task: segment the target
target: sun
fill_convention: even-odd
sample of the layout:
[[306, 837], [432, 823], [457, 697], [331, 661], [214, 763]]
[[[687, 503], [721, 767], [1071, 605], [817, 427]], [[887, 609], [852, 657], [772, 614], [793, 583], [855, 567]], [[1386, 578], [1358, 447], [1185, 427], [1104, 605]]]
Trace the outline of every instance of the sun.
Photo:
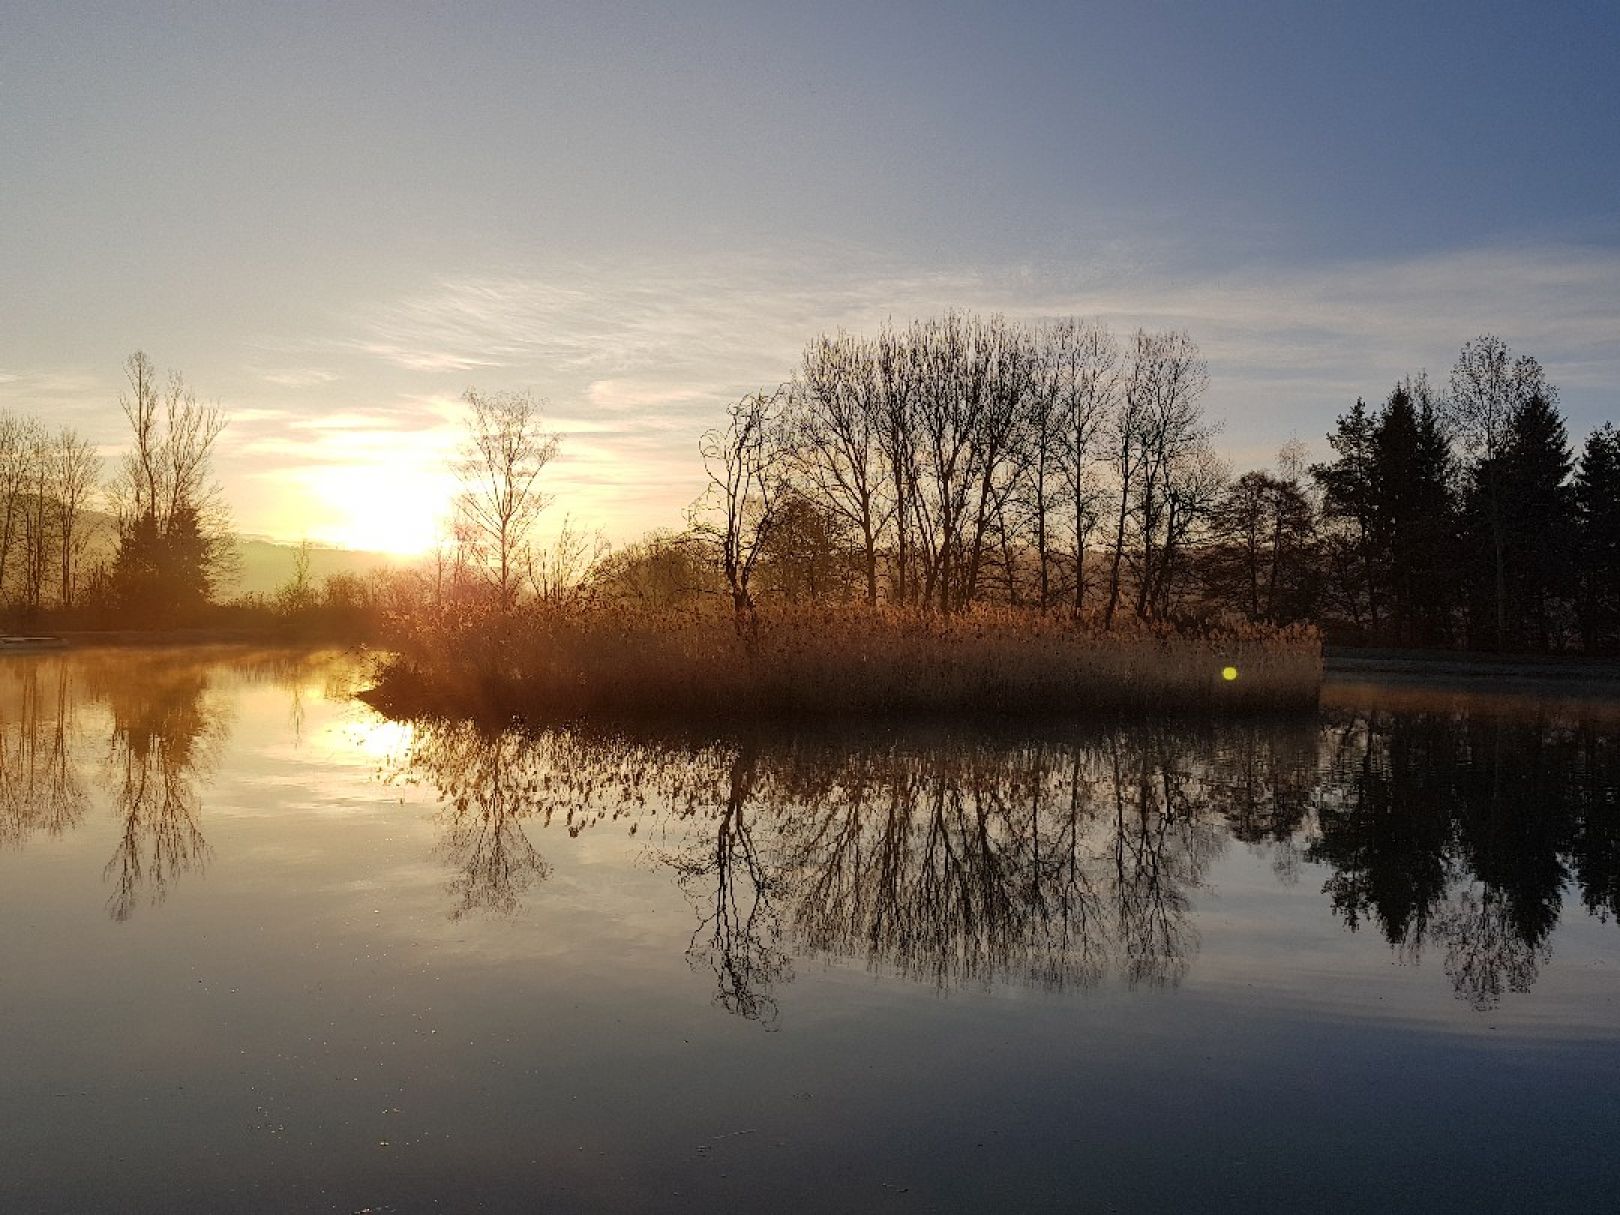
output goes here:
[[324, 468], [309, 479], [310, 534], [322, 542], [347, 548], [406, 556], [420, 555], [432, 549], [442, 536], [453, 490], [439, 479], [377, 467]]

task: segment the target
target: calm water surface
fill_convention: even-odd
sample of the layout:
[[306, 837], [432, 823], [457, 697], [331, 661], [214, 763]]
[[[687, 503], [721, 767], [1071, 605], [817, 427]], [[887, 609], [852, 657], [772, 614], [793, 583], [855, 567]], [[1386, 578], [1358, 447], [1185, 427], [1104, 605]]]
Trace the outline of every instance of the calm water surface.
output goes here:
[[1620, 1164], [1620, 706], [1330, 684], [1319, 716], [1221, 723], [1072, 724], [1028, 733], [935, 729], [678, 736], [508, 732], [387, 722], [349, 696], [364, 670], [340, 655], [168, 650], [7, 656], [0, 667], [0, 1211], [933, 1210], [1614, 1210]]

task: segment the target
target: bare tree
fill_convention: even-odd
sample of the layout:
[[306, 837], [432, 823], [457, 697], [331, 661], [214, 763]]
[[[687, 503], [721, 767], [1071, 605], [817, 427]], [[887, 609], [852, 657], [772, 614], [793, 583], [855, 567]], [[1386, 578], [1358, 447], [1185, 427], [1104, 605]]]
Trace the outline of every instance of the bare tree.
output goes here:
[[1018, 428], [1032, 381], [1033, 353], [1028, 339], [999, 316], [987, 320], [952, 312], [937, 320], [913, 325], [908, 336], [919, 374], [915, 384], [915, 436], [920, 449], [916, 490], [912, 498], [925, 570], [924, 605], [933, 598], [942, 612], [949, 612], [973, 600], [987, 544], [1006, 498], [1016, 485]]
[[724, 578], [738, 621], [751, 616], [755, 605], [750, 584], [778, 515], [787, 484], [787, 464], [782, 418], [789, 390], [780, 387], [773, 391], [754, 393], [728, 406], [725, 426], [705, 432], [699, 446], [709, 484], [689, 514], [693, 534], [709, 545]]
[[42, 427], [36, 423], [30, 425], [24, 455], [24, 489], [20, 502], [23, 528], [22, 581], [19, 591], [20, 604], [29, 613], [36, 613], [44, 606], [47, 585], [54, 565], [57, 516], [51, 497], [52, 452], [50, 440]]
[[1184, 557], [1207, 531], [1207, 522], [1218, 503], [1229, 479], [1226, 469], [1205, 440], [1195, 444], [1169, 465], [1163, 478], [1164, 526], [1157, 567], [1153, 572], [1146, 601], [1149, 615], [1162, 619], [1171, 615], [1175, 602], [1176, 577], [1181, 571]]
[[603, 564], [610, 552], [610, 544], [600, 532], [586, 532], [566, 516], [557, 535], [549, 544], [527, 554], [526, 573], [532, 592], [542, 602], [558, 607], [572, 607], [587, 602], [593, 594]]
[[64, 607], [72, 607], [76, 598], [79, 569], [89, 542], [86, 514], [101, 474], [102, 458], [88, 441], [70, 429], [65, 428], [58, 433], [51, 454], [53, 495], [57, 518], [58, 560], [58, 601]]
[[857, 535], [861, 545], [868, 605], [876, 603], [878, 593], [878, 555], [881, 536], [894, 506], [882, 496], [883, 463], [880, 456], [880, 437], [886, 418], [876, 345], [841, 333], [834, 337], [821, 336], [806, 348], [794, 394], [792, 441], [798, 472], [817, 499]]
[[1074, 565], [1073, 612], [1078, 618], [1084, 606], [1086, 547], [1096, 522], [1097, 490], [1091, 474], [1118, 403], [1120, 388], [1120, 349], [1111, 332], [1102, 323], [1069, 318], [1046, 329], [1042, 343], [1046, 373], [1050, 378], [1058, 456], [1057, 467], [1062, 480], [1062, 495], [1072, 510], [1072, 540]]
[[918, 442], [916, 430], [915, 405], [919, 393], [920, 361], [915, 347], [904, 335], [887, 324], [876, 342], [875, 358], [880, 397], [876, 422], [876, 443], [886, 479], [894, 537], [895, 598], [902, 603], [910, 603], [915, 593], [913, 570], [916, 547], [913, 532], [918, 491]]
[[543, 430], [541, 404], [527, 392], [501, 392], [485, 394], [471, 388], [462, 397], [469, 411], [466, 421], [468, 437], [455, 468], [463, 487], [457, 501], [460, 533], [494, 589], [501, 612], [510, 612], [518, 595], [533, 525], [551, 498], [537, 487], [538, 476], [558, 451], [559, 439]]
[[20, 419], [7, 415], [0, 415], [0, 597], [8, 601], [25, 532], [26, 497], [32, 478], [30, 462], [36, 448], [35, 437], [39, 426], [31, 419]]
[[1155, 586], [1164, 577], [1162, 568], [1174, 553], [1167, 526], [1175, 521], [1176, 503], [1170, 495], [1179, 469], [1189, 461], [1202, 461], [1209, 434], [1199, 402], [1208, 380], [1207, 368], [1190, 336], [1180, 332], [1154, 333], [1138, 330], [1126, 360], [1122, 401], [1107, 435], [1109, 456], [1118, 493], [1105, 624], [1111, 625], [1121, 596], [1122, 572], [1134, 522], [1136, 546], [1136, 612], [1145, 617], [1153, 611]]

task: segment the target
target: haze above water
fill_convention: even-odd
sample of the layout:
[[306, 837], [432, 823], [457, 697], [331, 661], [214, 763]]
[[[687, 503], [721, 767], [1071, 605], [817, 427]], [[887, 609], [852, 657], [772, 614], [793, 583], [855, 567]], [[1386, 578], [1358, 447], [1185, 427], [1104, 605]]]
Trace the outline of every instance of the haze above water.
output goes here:
[[352, 697], [365, 667], [342, 655], [170, 650], [8, 656], [0, 676], [0, 1210], [614, 1209], [1587, 1210], [1609, 1206], [1620, 1179], [1620, 713], [1610, 704], [1329, 684], [1319, 716], [1284, 720], [1055, 724], [1035, 734], [947, 728], [776, 732], [724, 737], [500, 732], [387, 722]]

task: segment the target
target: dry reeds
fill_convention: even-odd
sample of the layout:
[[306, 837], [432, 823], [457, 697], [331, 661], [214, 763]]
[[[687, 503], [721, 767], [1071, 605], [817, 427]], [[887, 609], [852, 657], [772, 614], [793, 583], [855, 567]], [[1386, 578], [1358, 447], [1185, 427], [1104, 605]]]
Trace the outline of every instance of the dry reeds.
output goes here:
[[1314, 706], [1321, 674], [1320, 644], [1314, 629], [1226, 626], [1194, 632], [1141, 624], [1105, 632], [1065, 618], [983, 607], [948, 617], [894, 609], [780, 610], [762, 613], [742, 627], [728, 614], [702, 610], [649, 612], [615, 606], [564, 612], [534, 610], [501, 620], [463, 621], [410, 630], [400, 639], [398, 655], [383, 671], [378, 697], [401, 709], [558, 719], [602, 715], [732, 718], [996, 714], [1047, 715], [1101, 710], [1218, 711]]

